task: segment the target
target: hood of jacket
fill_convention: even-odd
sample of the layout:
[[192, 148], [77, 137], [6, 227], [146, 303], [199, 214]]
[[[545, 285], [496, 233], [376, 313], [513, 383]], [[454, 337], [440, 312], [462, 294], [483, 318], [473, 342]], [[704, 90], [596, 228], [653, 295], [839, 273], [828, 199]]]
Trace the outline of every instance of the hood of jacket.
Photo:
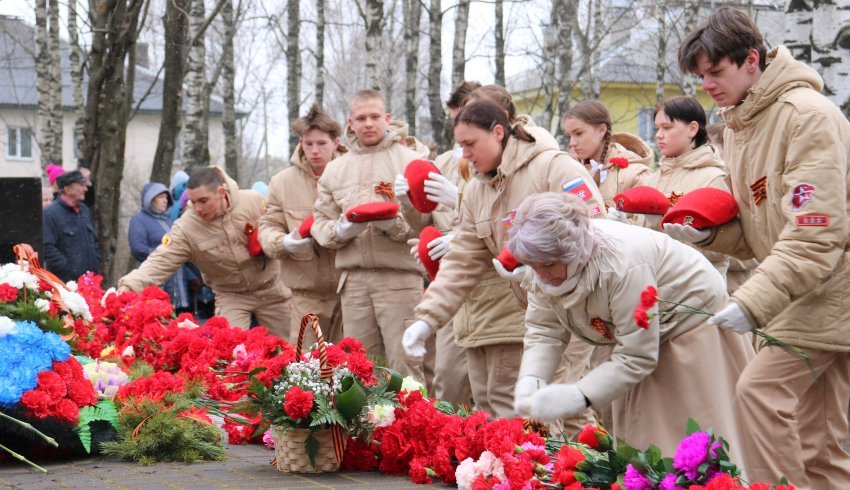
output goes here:
[[793, 89], [803, 87], [810, 88], [820, 93], [823, 88], [823, 81], [820, 75], [812, 68], [801, 62], [796, 60], [784, 46], [779, 46], [768, 53], [766, 57], [767, 65], [759, 80], [748, 91], [746, 98], [737, 106], [727, 108], [722, 112], [728, 126], [737, 131], [752, 124], [762, 111], [769, 106], [785, 93]]
[[151, 205], [154, 198], [161, 193], [165, 193], [168, 201], [168, 207], [171, 207], [173, 203], [173, 199], [168, 189], [164, 184], [156, 182], [150, 182], [143, 186], [141, 194], [141, 210], [151, 213], [159, 213], [152, 210]]
[[403, 143], [408, 134], [408, 124], [400, 121], [392, 120], [389, 124], [385, 138], [377, 144], [373, 146], [365, 146], [358, 140], [356, 135], [350, 125], [347, 125], [345, 130], [346, 138], [346, 143], [349, 150], [356, 154], [372, 153], [384, 150], [396, 142]]
[[[305, 172], [316, 180], [318, 180], [320, 176], [315, 175], [312, 170], [312, 168], [309, 164], [303, 151], [300, 142], [299, 142], [294, 151], [290, 159], [290, 164], [295, 167]], [[338, 158], [348, 152], [348, 148], [343, 144], [339, 144], [335, 152], [334, 152], [332, 160]]]
[[659, 167], [662, 173], [676, 169], [692, 169], [714, 167], [725, 171], [725, 165], [716, 148], [710, 144], [706, 144], [693, 149], [677, 157], [663, 157], [659, 163]]
[[652, 148], [643, 140], [639, 136], [625, 132], [619, 132], [611, 134], [611, 145], [606, 160], [604, 168], [609, 169], [613, 166], [610, 159], [619, 157], [628, 159], [629, 164], [641, 164], [647, 166], [652, 162], [654, 155]]

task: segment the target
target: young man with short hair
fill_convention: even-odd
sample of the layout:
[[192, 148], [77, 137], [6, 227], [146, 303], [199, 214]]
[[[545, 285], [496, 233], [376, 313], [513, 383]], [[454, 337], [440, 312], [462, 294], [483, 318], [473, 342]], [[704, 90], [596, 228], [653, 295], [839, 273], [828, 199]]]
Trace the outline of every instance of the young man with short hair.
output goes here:
[[848, 155], [850, 148], [850, 124], [838, 108], [821, 94], [823, 82], [815, 70], [796, 60], [783, 45], [768, 52], [756, 25], [742, 12], [724, 6], [711, 15], [704, 24], [686, 37], [678, 53], [681, 70], [701, 77], [704, 90], [717, 102], [728, 127], [724, 139], [729, 184], [740, 209], [738, 220], [710, 230], [699, 230], [683, 225], [667, 225], [664, 230], [675, 238], [743, 259], [756, 258], [761, 262], [752, 275], [732, 296], [731, 304], [713, 316], [712, 324], [744, 334], [757, 328], [808, 353], [813, 368], [776, 345], [765, 345], [743, 372], [737, 386], [737, 404], [741, 417], [745, 459], [743, 466], [751, 481], [778, 481], [784, 475], [799, 489], [850, 489], [850, 456], [844, 449], [848, 431], [847, 411], [850, 398], [850, 266], [848, 206]]

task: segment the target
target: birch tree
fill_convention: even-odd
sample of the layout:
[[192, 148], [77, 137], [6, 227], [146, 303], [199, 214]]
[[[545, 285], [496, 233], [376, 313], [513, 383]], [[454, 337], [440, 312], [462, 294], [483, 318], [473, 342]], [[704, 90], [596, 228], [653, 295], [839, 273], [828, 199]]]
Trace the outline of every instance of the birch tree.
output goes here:
[[49, 125], [51, 133], [52, 153], [51, 157], [56, 161], [61, 161], [63, 154], [63, 120], [61, 74], [61, 59], [59, 21], [59, 0], [50, 0], [48, 14], [49, 29], [48, 34], [48, 47], [50, 55], [50, 86], [49, 90], [50, 96], [50, 120]]
[[456, 6], [456, 10], [452, 58], [452, 87], [455, 87], [465, 80], [465, 71], [466, 57], [465, 48], [468, 25], [469, 12], [471, 2], [468, 0], [460, 0]]
[[442, 153], [447, 145], [445, 139], [445, 114], [441, 97], [441, 47], [442, 17], [441, 4], [440, 0], [431, 0], [428, 8], [429, 24], [429, 54], [427, 95], [430, 114], [432, 135], [438, 151]]
[[189, 49], [185, 80], [186, 86], [186, 112], [184, 130], [183, 160], [187, 168], [199, 167], [208, 165], [210, 159], [208, 145], [208, 141], [205, 137], [204, 128], [206, 75], [206, 62], [205, 39], [202, 33], [205, 27], [205, 6], [203, 0], [195, 0], [191, 2], [189, 13], [189, 31], [192, 42]]
[[315, 100], [319, 107], [323, 107], [325, 80], [325, 57], [324, 52], [326, 19], [325, 18], [325, 0], [316, 0], [316, 15], [317, 19], [316, 24], [316, 48], [315, 52], [316, 64]]
[[655, 16], [657, 24], [656, 67], [656, 85], [655, 98], [656, 104], [665, 98], [665, 83], [666, 67], [667, 45], [667, 0], [659, 0], [654, 2]]
[[367, 83], [368, 87], [376, 90], [380, 90], [379, 79], [379, 72], [380, 50], [382, 31], [384, 21], [383, 0], [365, 0], [365, 5], [361, 6], [360, 0], [356, 0], [356, 4], [366, 28], [365, 47], [366, 57], [365, 70]]
[[75, 150], [82, 156], [84, 145], [85, 113], [85, 104], [82, 87], [83, 83], [83, 73], [84, 63], [79, 42], [79, 30], [77, 21], [76, 0], [68, 0], [68, 24], [67, 24], [69, 40], [69, 63], [72, 95], [74, 107], [74, 130]]
[[405, 60], [405, 111], [406, 119], [409, 125], [410, 134], [416, 134], [416, 110], [417, 76], [419, 61], [419, 54], [420, 28], [422, 7], [419, 0], [403, 0], [403, 7], [405, 49], [406, 53]]
[[55, 159], [55, 150], [51, 125], [51, 70], [50, 66], [51, 62], [48, 43], [48, 0], [36, 0], [35, 9], [35, 31], [36, 53], [35, 59], [36, 75], [37, 108], [36, 127], [36, 140], [39, 150], [42, 168]]
[[[694, 30], [697, 26], [699, 18], [702, 0], [686, 0], [684, 3], [684, 26], [682, 31], [686, 35]], [[690, 73], [682, 74], [681, 87], [684, 95], [691, 96], [695, 95], [696, 91], [696, 78]]]
[[501, 86], [505, 86], [505, 52], [504, 25], [503, 0], [494, 0], [495, 20], [494, 30], [495, 38], [495, 78], [494, 83]]
[[[290, 126], [300, 116], [300, 88], [302, 69], [299, 39], [300, 32], [299, 27], [299, 0], [287, 0], [286, 14], [287, 18], [286, 48], [287, 72], [287, 94], [288, 116]], [[290, 130], [289, 139], [289, 148], [290, 152], [294, 151], [299, 139], [295, 133]]]
[[238, 183], [238, 154], [236, 137], [235, 94], [234, 37], [236, 29], [233, 6], [233, 0], [225, 0], [221, 13], [224, 30], [222, 52], [222, 93], [223, 105], [222, 122], [224, 145], [224, 159], [226, 172]]
[[[573, 19], [577, 12], [578, 0], [553, 0], [550, 12], [549, 26], [544, 36], [543, 52], [547, 54], [543, 60], [543, 78], [544, 104], [542, 118], [543, 127], [548, 130], [552, 127], [554, 119], [568, 110], [574, 81], [571, 76], [573, 43], [572, 38]], [[559, 122], [555, 136], [559, 139], [559, 143], [566, 145], [566, 139], [560, 130]]]

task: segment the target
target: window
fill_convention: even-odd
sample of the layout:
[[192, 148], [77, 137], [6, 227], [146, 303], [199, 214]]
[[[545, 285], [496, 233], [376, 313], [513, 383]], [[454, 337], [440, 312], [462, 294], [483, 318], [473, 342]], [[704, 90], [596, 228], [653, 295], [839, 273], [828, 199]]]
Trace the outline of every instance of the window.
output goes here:
[[32, 131], [28, 128], [7, 127], [7, 157], [10, 159], [32, 159]]
[[640, 108], [638, 115], [638, 134], [640, 138], [651, 145], [655, 146], [655, 136], [656, 132], [654, 124], [654, 108]]

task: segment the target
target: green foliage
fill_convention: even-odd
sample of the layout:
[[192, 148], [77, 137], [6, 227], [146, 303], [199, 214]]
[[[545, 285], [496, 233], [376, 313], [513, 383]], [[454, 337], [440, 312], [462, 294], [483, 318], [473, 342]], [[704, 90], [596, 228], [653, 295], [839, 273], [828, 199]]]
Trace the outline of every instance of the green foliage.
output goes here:
[[109, 400], [103, 400], [94, 406], [85, 406], [80, 409], [79, 423], [76, 428], [81, 442], [87, 453], [91, 453], [91, 432], [90, 423], [97, 421], [107, 421], [117, 430], [119, 430], [118, 421], [118, 413], [113, 403]]
[[688, 418], [688, 420], [686, 424], [686, 435], [690, 435], [701, 430], [699, 425], [694, 419], [690, 418]]
[[11, 302], [4, 302], [0, 303], [0, 316], [4, 316], [15, 319], [17, 321], [30, 321], [34, 323], [43, 331], [56, 333], [61, 336], [70, 334], [73, 330], [65, 328], [60, 318], [51, 316], [39, 309], [35, 304], [35, 300], [41, 297], [41, 296], [28, 290], [27, 295], [27, 300], [21, 299]]
[[146, 362], [141, 360], [135, 360], [129, 368], [128, 375], [131, 381], [139, 378], [143, 378], [152, 376], [155, 372], [152, 366]]
[[313, 430], [311, 430], [305, 442], [306, 451], [310, 460], [311, 465], [315, 466], [315, 460], [318, 453], [319, 447], [319, 442], [314, 436]]
[[309, 425], [310, 428], [334, 425], [338, 425], [347, 430], [347, 424], [345, 419], [338, 410], [330, 406], [329, 402], [325, 399], [320, 397], [314, 400], [315, 404], [312, 421]]

